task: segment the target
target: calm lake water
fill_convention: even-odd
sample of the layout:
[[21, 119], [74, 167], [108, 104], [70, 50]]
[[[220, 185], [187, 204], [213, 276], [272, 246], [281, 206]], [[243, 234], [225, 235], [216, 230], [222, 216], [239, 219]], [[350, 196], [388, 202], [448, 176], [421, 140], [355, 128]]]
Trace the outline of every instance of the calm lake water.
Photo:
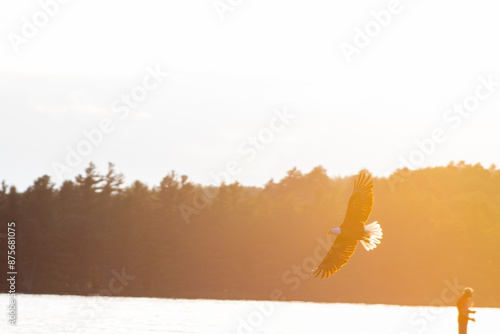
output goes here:
[[[16, 326], [7, 325], [7, 314], [8, 296], [0, 293], [0, 302], [2, 306], [0, 329], [0, 333], [45, 333], [49, 334], [62, 333], [122, 334], [127, 333], [169, 333], [248, 334], [252, 333], [267, 334], [319, 334], [323, 333], [350, 334], [371, 334], [456, 333], [456, 309], [449, 307], [413, 307], [381, 305], [312, 303], [306, 302], [235, 301], [139, 298], [62, 296], [46, 295], [18, 295], [18, 320]], [[476, 308], [477, 323], [469, 323], [469, 334], [496, 334], [500, 331], [493, 326], [500, 320], [500, 309], [486, 308]]]

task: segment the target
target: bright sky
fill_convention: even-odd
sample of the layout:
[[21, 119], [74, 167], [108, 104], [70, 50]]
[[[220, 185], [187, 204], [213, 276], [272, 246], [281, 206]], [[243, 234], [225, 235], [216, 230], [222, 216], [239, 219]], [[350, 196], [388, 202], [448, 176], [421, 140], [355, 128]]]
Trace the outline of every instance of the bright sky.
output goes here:
[[261, 186], [271, 179], [280, 180], [293, 166], [306, 173], [319, 164], [332, 176], [354, 174], [364, 167], [383, 177], [402, 166], [413, 168], [441, 165], [462, 160], [487, 166], [500, 163], [500, 83], [499, 4], [493, 1], [365, 0], [352, 2], [273, 0], [210, 0], [184, 1], [162, 0], [73, 0], [1, 1], [0, 6], [0, 178], [24, 191], [38, 177], [48, 173], [57, 184], [82, 172], [91, 160], [104, 172], [108, 161], [114, 162], [129, 183], [137, 179], [155, 186], [171, 170], [188, 175], [195, 183], [218, 184], [220, 179], [212, 175], [231, 172], [230, 182]]

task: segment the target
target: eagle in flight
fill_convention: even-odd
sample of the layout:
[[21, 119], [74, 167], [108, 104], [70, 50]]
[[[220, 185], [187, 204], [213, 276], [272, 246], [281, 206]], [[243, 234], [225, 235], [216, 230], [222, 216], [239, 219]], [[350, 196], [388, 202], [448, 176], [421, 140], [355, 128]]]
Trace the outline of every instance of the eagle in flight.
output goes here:
[[353, 192], [350, 198], [343, 224], [339, 227], [331, 229], [327, 234], [331, 234], [338, 235], [331, 248], [325, 256], [314, 273], [316, 278], [321, 274], [321, 279], [331, 276], [344, 265], [346, 264], [355, 250], [358, 240], [367, 251], [374, 249], [379, 244], [383, 234], [380, 225], [376, 221], [370, 224], [365, 225], [372, 210], [373, 202], [373, 182], [370, 174], [362, 171], [355, 180]]

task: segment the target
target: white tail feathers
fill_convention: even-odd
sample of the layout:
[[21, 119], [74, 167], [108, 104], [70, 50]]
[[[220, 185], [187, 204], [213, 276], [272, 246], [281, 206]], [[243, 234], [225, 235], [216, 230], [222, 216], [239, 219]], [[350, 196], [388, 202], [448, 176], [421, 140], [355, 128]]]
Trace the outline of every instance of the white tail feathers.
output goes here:
[[364, 248], [368, 251], [373, 249], [377, 247], [377, 244], [380, 244], [380, 238], [381, 240], [383, 234], [380, 226], [377, 221], [376, 221], [369, 224], [364, 227], [365, 232], [369, 235], [368, 241], [360, 240], [360, 241]]

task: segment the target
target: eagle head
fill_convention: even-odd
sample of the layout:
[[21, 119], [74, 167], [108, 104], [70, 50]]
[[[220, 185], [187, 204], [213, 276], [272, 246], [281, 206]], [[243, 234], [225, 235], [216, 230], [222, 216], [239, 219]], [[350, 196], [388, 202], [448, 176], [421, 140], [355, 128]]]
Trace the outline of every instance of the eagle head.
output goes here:
[[338, 227], [336, 228], [330, 229], [328, 233], [326, 234], [330, 234], [339, 235], [341, 234], [341, 230], [340, 227]]

